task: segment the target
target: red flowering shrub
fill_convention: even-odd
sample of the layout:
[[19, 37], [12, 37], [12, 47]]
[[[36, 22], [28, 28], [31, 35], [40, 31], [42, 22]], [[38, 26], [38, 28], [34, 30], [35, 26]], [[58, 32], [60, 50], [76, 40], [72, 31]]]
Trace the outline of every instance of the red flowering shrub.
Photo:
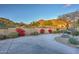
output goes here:
[[52, 33], [52, 30], [50, 29], [47, 31], [50, 33]]
[[40, 29], [40, 33], [42, 34], [46, 32], [45, 31], [44, 29]]
[[16, 29], [16, 30], [19, 34], [19, 36], [25, 36], [25, 30], [24, 30], [20, 28]]

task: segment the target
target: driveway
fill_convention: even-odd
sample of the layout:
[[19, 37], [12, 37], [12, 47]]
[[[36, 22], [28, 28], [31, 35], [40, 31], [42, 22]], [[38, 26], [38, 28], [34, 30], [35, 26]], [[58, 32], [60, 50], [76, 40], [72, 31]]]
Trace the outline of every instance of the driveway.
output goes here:
[[62, 34], [42, 34], [44, 35], [33, 36], [29, 36], [21, 37], [14, 39], [9, 39], [0, 41], [0, 54], [68, 54], [79, 53], [79, 51], [78, 53], [79, 49], [77, 48], [70, 47], [68, 46], [55, 41], [54, 38], [55, 37], [60, 35]]

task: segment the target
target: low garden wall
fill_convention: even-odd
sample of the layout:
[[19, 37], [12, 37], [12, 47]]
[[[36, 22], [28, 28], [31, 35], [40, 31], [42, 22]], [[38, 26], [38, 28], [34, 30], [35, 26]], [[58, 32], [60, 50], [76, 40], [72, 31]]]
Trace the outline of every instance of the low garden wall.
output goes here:
[[[50, 28], [7, 28], [9, 29], [6, 28], [4, 29], [0, 29], [0, 39], [3, 39], [14, 38], [22, 36], [33, 35], [45, 34], [54, 33], [54, 34], [58, 33], [62, 33], [64, 32], [59, 30], [55, 31], [54, 29]], [[78, 36], [79, 34], [78, 30], [77, 32], [75, 32], [71, 35]], [[67, 32], [66, 32], [67, 34], [69, 33]]]
[[[40, 33], [40, 30], [43, 29], [44, 29], [44, 33], [47, 34], [49, 33], [48, 29], [49, 31], [49, 28], [23, 28], [21, 29], [25, 30], [26, 35], [30, 35], [31, 33], [36, 32]], [[12, 32], [16, 32], [16, 28], [9, 28], [7, 29], [0, 29], [0, 34], [7, 35]], [[54, 30], [52, 29], [51, 29], [52, 31]]]
[[6, 28], [4, 29], [0, 29], [0, 40], [2, 40], [12, 38], [16, 38], [21, 36], [34, 35], [44, 34], [51, 33], [52, 29], [50, 31], [49, 28]]

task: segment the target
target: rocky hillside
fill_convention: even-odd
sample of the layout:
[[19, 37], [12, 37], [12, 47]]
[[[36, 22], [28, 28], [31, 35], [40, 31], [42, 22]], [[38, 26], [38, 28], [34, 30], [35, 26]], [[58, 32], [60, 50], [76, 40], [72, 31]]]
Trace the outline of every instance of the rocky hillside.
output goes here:
[[74, 19], [75, 21], [79, 20], [79, 11], [74, 11], [76, 12], [70, 12], [72, 13], [65, 14], [59, 17], [60, 18], [66, 18], [73, 21]]
[[0, 16], [0, 27], [15, 27], [15, 22], [12, 21], [8, 19], [4, 18], [1, 18]]

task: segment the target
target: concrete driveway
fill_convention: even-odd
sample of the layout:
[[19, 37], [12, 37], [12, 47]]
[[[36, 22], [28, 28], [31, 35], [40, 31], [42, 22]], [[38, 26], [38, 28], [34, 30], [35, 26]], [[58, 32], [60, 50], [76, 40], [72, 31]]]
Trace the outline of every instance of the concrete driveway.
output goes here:
[[70, 47], [68, 46], [55, 41], [54, 38], [55, 37], [60, 35], [62, 34], [42, 34], [44, 35], [33, 36], [29, 36], [21, 37], [14, 39], [9, 39], [0, 41], [0, 54], [68, 54], [79, 53], [79, 51], [78, 53], [79, 49], [77, 48]]

